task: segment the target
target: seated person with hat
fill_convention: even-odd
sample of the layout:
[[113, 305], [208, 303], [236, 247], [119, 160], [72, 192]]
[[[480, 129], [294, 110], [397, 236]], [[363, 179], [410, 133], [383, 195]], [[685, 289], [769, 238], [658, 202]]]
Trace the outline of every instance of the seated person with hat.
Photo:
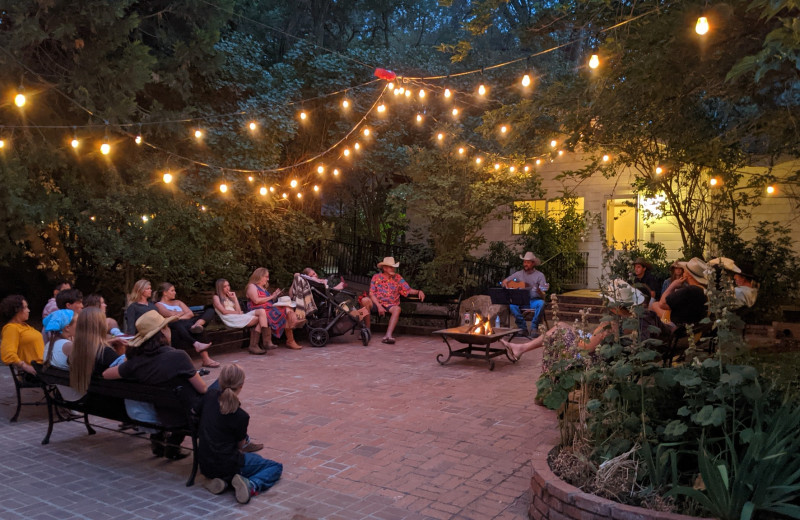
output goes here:
[[423, 291], [411, 288], [407, 282], [395, 271], [400, 264], [392, 257], [386, 257], [376, 265], [381, 271], [372, 277], [370, 284], [369, 298], [380, 316], [383, 316], [387, 311], [391, 314], [386, 333], [382, 340], [382, 343], [395, 344], [393, 333], [399, 320], [401, 310], [400, 305], [400, 296], [417, 295], [422, 302], [425, 297]]
[[744, 272], [732, 259], [724, 257], [711, 259], [708, 263], [709, 265], [723, 269], [733, 278], [734, 286], [734, 294], [736, 301], [735, 309], [740, 309], [744, 307], [749, 308], [755, 304], [758, 294], [758, 289], [754, 286], [755, 276]]
[[544, 274], [535, 268], [541, 264], [541, 260], [532, 252], [526, 252], [524, 256], [519, 256], [523, 261], [523, 269], [512, 274], [501, 282], [501, 285], [508, 288], [510, 282], [519, 282], [524, 283], [524, 287], [529, 289], [530, 293], [530, 299], [529, 308], [533, 310], [534, 314], [531, 320], [531, 329], [529, 333], [524, 318], [519, 305], [509, 304], [511, 314], [514, 316], [517, 327], [522, 331], [524, 335], [534, 338], [539, 335], [538, 330], [539, 319], [545, 305], [544, 296], [550, 285], [546, 282]]
[[669, 321], [677, 325], [690, 324], [696, 324], [708, 315], [707, 300], [705, 290], [708, 284], [706, 273], [709, 268], [707, 263], [697, 257], [685, 262], [678, 262], [678, 266], [682, 267], [684, 271], [683, 276], [672, 281], [658, 302], [651, 302], [651, 309], [665, 322]]
[[643, 291], [648, 290], [651, 300], [656, 300], [660, 298], [661, 292], [658, 282], [652, 271], [652, 265], [642, 257], [635, 258], [633, 265], [634, 273], [633, 285]]

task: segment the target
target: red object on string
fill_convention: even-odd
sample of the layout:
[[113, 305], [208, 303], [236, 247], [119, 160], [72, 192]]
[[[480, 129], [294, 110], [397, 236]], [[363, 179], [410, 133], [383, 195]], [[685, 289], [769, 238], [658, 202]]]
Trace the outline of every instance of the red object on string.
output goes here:
[[374, 74], [377, 78], [389, 81], [396, 79], [396, 74], [392, 71], [381, 68], [376, 68]]

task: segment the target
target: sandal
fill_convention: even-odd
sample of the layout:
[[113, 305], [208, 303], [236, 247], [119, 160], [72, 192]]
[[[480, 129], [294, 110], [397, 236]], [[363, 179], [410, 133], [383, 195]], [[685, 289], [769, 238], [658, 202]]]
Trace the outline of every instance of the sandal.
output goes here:
[[389, 344], [395, 344], [395, 338], [385, 337], [382, 339], [382, 343]]
[[211, 368], [216, 368], [220, 367], [220, 363], [216, 361], [212, 360], [210, 360], [207, 362], [202, 363], [202, 367]]
[[514, 353], [512, 349], [510, 344], [506, 344], [506, 353], [507, 357], [513, 362], [516, 363], [518, 360], [518, 358]]

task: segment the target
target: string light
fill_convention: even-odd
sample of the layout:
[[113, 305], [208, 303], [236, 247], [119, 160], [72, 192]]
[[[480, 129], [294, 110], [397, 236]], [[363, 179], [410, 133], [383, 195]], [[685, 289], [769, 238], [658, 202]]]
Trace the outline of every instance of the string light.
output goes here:
[[371, 132], [369, 128], [364, 128], [362, 133], [365, 137], [369, 137]]
[[201, 140], [203, 136], [203, 132], [200, 129], [196, 129], [194, 133], [194, 137], [199, 140], [200, 138]]
[[452, 110], [452, 114], [454, 117], [458, 115], [459, 113], [459, 112], [458, 108], [453, 108]]
[[223, 183], [219, 185], [219, 191], [224, 194], [225, 193], [228, 191], [228, 187], [227, 184]]
[[384, 113], [386, 110], [386, 108], [384, 104], [382, 104], [377, 107], [377, 111], [380, 113]]
[[269, 189], [270, 193], [274, 193], [275, 191], [275, 190], [274, 186], [270, 186]]
[[458, 149], [458, 153], [461, 155], [463, 155], [465, 153], [465, 149], [463, 147], [459, 147]]
[[317, 168], [317, 173], [320, 174], [324, 173], [324, 169], [325, 170], [323, 165], [319, 165]]
[[389, 82], [387, 85], [387, 90], [393, 90], [394, 88], [394, 84], [393, 82]]
[[535, 163], [537, 166], [541, 164], [541, 159], [536, 159]]
[[21, 93], [17, 93], [14, 99], [14, 102], [16, 106], [22, 108], [26, 103], [26, 96]]
[[502, 125], [500, 128], [500, 132], [503, 134], [506, 134], [508, 130], [508, 127], [506, 125]]
[[200, 207], [201, 211], [205, 212], [206, 210], [207, 212], [207, 209], [205, 205], [201, 205]]
[[250, 122], [248, 126], [251, 131], [255, 131], [257, 128], [257, 123], [253, 121], [251, 122]]
[[288, 194], [285, 192], [282, 193], [282, 198], [285, 199], [287, 199], [288, 198]]
[[301, 111], [299, 114], [299, 118], [303, 121], [307, 120], [308, 116], [306, 112], [305, 111]]
[[771, 194], [770, 195], [775, 193], [776, 189], [773, 185], [770, 185], [766, 187], [766, 190], [767, 194]]
[[252, 176], [248, 176], [248, 180], [249, 182], [253, 182], [254, 181], [254, 177], [251, 175]]
[[438, 133], [437, 135], [437, 139], [441, 141], [442, 140], [444, 139], [444, 134], [442, 133]]
[[5, 147], [5, 143], [6, 144], [4, 139], [0, 139], [0, 149], [2, 149]]
[[475, 160], [476, 164], [480, 165], [482, 162], [482, 158], [480, 157], [476, 157]]
[[695, 26], [695, 30], [698, 35], [704, 35], [708, 33], [710, 27], [708, 21], [707, 17], [702, 16], [697, 19], [697, 21]]
[[656, 175], [661, 175], [659, 174], [663, 173], [663, 168], [659, 166], [655, 168], [655, 171]]
[[348, 109], [350, 105], [349, 100], [345, 98], [342, 102], [342, 106], [344, 109]]
[[517, 169], [513, 166], [510, 166], [509, 168], [509, 172], [514, 173], [516, 170]]
[[709, 181], [710, 186], [714, 187], [718, 185], [719, 184], [719, 180], [715, 177], [712, 177]]
[[501, 166], [499, 163], [495, 163], [494, 166], [495, 170], [499, 170]]
[[529, 172], [530, 168], [530, 166], [526, 165], [525, 165], [523, 169], [525, 173], [526, 172]]
[[564, 150], [559, 150], [558, 152], [558, 156], [563, 156], [564, 154]]
[[144, 223], [146, 223], [150, 220], [149, 219], [147, 215], [143, 215], [142, 214], [141, 219]]
[[298, 199], [301, 199], [302, 197], [302, 193], [298, 192], [296, 196], [297, 196]]
[[95, 216], [91, 216], [90, 219], [90, 220], [94, 222], [95, 220], [96, 222], [96, 218]]
[[141, 135], [137, 135], [134, 140], [136, 145], [141, 145], [141, 144], [143, 141], [143, 139]]
[[70, 142], [71, 147], [74, 149], [75, 149], [79, 148], [80, 144], [80, 142], [77, 138], [73, 138]]
[[450, 90], [449, 88], [445, 88], [444, 93], [444, 97], [449, 99], [451, 96], [452, 95]]
[[558, 144], [556, 140], [551, 140], [550, 143], [551, 148], [555, 148], [557, 145]]
[[589, 63], [589, 67], [592, 69], [596, 69], [598, 68], [600, 63], [598, 55], [594, 54], [592, 54]]
[[359, 151], [361, 147], [360, 143], [357, 142], [353, 144], [355, 151]]
[[420, 123], [423, 121], [423, 116], [421, 114], [417, 114], [416, 116], [416, 120], [419, 124]]
[[268, 192], [267, 188], [265, 186], [261, 186], [259, 190], [260, 195], [262, 196], [266, 196]]
[[530, 75], [526, 74], [525, 74], [522, 79], [521, 82], [522, 86], [525, 87], [529, 87], [531, 84], [531, 80]]
[[334, 176], [338, 176], [340, 172], [341, 171], [337, 168], [335, 168], [332, 173], [333, 173]]
[[481, 96], [485, 96], [485, 95], [487, 91], [486, 87], [482, 84], [481, 84], [478, 89], [478, 94]]
[[345, 148], [343, 152], [343, 154], [345, 157], [349, 157], [351, 152], [350, 152], [349, 148]]
[[426, 95], [426, 93], [424, 89], [420, 89], [418, 95], [420, 99], [424, 99]]
[[290, 183], [291, 188], [296, 188], [298, 184], [298, 181], [296, 179], [292, 179]]
[[608, 162], [610, 160], [610, 156], [606, 154], [602, 156], [602, 161], [604, 162]]
[[173, 177], [171, 173], [167, 172], [165, 173], [164, 173], [162, 178], [164, 183], [167, 184], [171, 183], [173, 179]]
[[100, 147], [100, 150], [103, 155], [107, 155], [111, 152], [111, 148], [110, 144], [106, 143], [102, 143]]
[[410, 90], [406, 90], [405, 92], [405, 96], [406, 98], [410, 98], [412, 94]]
[[319, 186], [318, 185], [314, 185], [313, 187], [313, 191], [318, 193], [320, 190]]

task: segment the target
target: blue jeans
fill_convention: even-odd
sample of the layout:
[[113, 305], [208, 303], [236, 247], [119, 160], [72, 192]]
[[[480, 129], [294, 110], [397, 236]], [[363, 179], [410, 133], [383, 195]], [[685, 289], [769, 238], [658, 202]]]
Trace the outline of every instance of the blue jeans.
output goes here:
[[264, 458], [257, 454], [253, 453], [244, 453], [244, 463], [240, 468], [239, 473], [253, 484], [256, 492], [265, 491], [274, 485], [281, 477], [283, 467], [280, 463]]
[[[531, 331], [537, 330], [540, 316], [545, 304], [544, 300], [540, 299], [534, 299], [536, 300], [531, 300], [529, 305], [530, 309], [534, 310], [534, 315], [531, 321]], [[517, 327], [522, 330], [526, 331], [528, 330], [521, 310], [519, 306], [511, 304], [509, 306], [511, 314], [514, 316]]]

